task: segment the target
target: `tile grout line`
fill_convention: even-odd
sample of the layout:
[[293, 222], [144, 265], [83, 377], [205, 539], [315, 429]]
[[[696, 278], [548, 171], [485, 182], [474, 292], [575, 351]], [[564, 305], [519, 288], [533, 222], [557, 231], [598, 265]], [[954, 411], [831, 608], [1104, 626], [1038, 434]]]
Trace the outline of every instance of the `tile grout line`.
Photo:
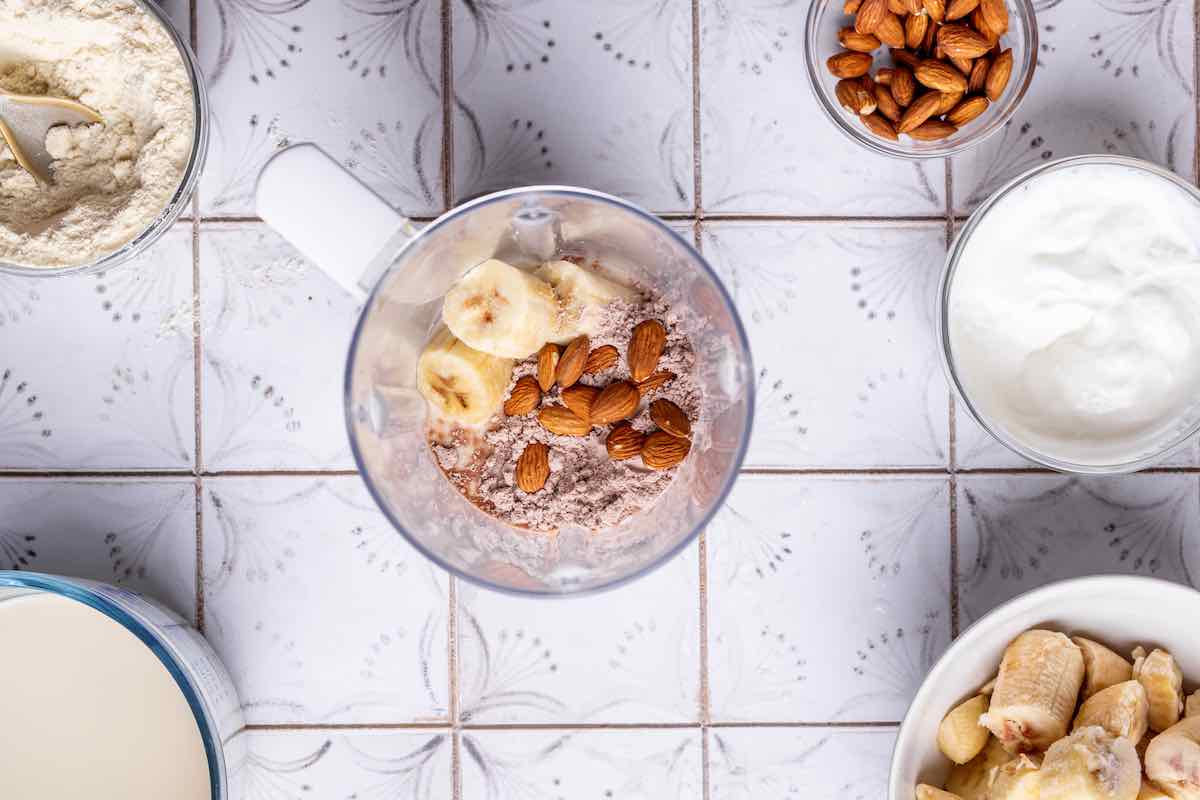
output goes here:
[[708, 602], [707, 547], [707, 530], [701, 530], [698, 539], [698, 548], [699, 562], [698, 566], [699, 614], [699, 650], [700, 688], [699, 709], [701, 726], [707, 726], [711, 721], [711, 700], [709, 670], [708, 632], [709, 626]]
[[809, 729], [887, 729], [900, 727], [901, 721], [742, 721], [714, 722], [706, 725], [696, 722], [664, 723], [641, 722], [627, 723], [571, 723], [475, 724], [456, 726], [444, 722], [374, 723], [254, 723], [245, 725], [240, 731], [282, 732], [351, 731], [441, 731], [459, 734], [465, 731], [491, 732], [496, 731], [523, 732], [556, 731], [627, 731], [780, 728]]
[[701, 767], [702, 789], [702, 797], [708, 800], [711, 796], [711, 776], [710, 753], [710, 729], [706, 726], [701, 728], [701, 754], [702, 760]]
[[949, 542], [950, 552], [949, 565], [950, 573], [949, 577], [950, 595], [950, 631], [952, 640], [957, 638], [960, 633], [960, 606], [958, 524], [957, 476], [952, 472], [949, 479]]
[[452, 796], [453, 800], [461, 800], [462, 796], [462, 777], [461, 754], [461, 734], [457, 729], [451, 729], [451, 762]]
[[442, 0], [441, 8], [442, 20], [442, 112], [443, 116], [442, 167], [443, 210], [449, 210], [453, 203], [453, 118], [454, 98], [453, 71], [453, 29], [451, 0]]
[[[942, 223], [946, 220], [945, 214], [897, 216], [849, 216], [827, 215], [728, 213], [713, 213], [701, 209], [691, 212], [650, 212], [655, 216], [665, 221], [750, 222], [808, 223], [813, 224], [829, 223], [834, 224], [871, 224], [886, 225], [900, 223], [920, 223], [929, 224]], [[202, 226], [213, 226], [247, 224], [267, 225], [261, 217], [251, 216], [201, 216], [198, 220]], [[427, 223], [434, 221], [437, 217], [415, 215], [408, 218], [414, 223]], [[194, 217], [181, 218], [180, 222], [187, 223], [195, 221]], [[955, 221], [964, 221], [967, 217], [954, 217]]]
[[[693, 143], [693, 184], [694, 200], [693, 207], [697, 220], [703, 219], [702, 186], [702, 136], [700, 70], [700, 16], [701, 12], [699, 0], [692, 0], [692, 45], [691, 49], [692, 67]], [[708, 795], [706, 790], [705, 799]]]
[[457, 581], [456, 576], [448, 575], [448, 602], [449, 614], [447, 626], [448, 630], [448, 689], [450, 693], [448, 705], [448, 714], [452, 725], [456, 728], [460, 725], [460, 704], [458, 670], [458, 604]]

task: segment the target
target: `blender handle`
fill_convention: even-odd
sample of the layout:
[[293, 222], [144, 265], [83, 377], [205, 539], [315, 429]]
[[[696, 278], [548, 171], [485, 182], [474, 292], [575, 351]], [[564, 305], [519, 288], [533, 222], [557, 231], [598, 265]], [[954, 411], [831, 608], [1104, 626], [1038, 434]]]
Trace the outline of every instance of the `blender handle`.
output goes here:
[[260, 172], [255, 192], [258, 215], [271, 227], [319, 268], [359, 300], [367, 296], [401, 247], [418, 233], [410, 221], [391, 207], [384, 199], [315, 144], [305, 143], [284, 148], [269, 159]]

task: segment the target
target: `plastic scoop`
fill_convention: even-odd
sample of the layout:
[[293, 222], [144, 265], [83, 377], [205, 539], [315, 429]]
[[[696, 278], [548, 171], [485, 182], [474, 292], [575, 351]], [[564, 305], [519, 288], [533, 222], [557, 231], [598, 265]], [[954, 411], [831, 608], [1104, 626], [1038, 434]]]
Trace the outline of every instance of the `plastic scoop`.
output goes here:
[[51, 169], [53, 158], [46, 148], [45, 141], [49, 130], [60, 125], [74, 125], [103, 122], [102, 117], [94, 110], [77, 102], [61, 98], [13, 94], [0, 90], [0, 134], [7, 143], [16, 161], [42, 183], [51, 183], [53, 179]]

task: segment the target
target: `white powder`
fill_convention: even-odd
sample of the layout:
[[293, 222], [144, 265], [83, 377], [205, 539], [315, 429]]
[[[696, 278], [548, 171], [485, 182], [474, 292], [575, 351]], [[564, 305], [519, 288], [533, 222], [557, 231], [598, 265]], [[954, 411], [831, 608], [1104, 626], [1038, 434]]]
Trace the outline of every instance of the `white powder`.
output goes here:
[[0, 88], [15, 93], [56, 96], [76, 100], [98, 111], [105, 124], [51, 130], [46, 147], [54, 158], [54, 185], [43, 186], [15, 163], [9, 150], [0, 143], [0, 261], [35, 267], [61, 267], [90, 263], [122, 247], [147, 229], [162, 213], [179, 186], [191, 152], [195, 127], [192, 87], [181, 54], [163, 25], [131, 0], [0, 0]]

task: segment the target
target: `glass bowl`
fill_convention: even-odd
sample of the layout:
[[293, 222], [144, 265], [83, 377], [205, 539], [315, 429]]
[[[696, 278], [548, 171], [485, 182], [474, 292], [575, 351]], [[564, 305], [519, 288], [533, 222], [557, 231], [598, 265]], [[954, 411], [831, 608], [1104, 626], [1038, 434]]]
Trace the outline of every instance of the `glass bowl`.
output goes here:
[[208, 152], [211, 122], [209, 101], [203, 77], [196, 58], [188, 42], [178, 31], [164, 10], [150, 0], [133, 0], [145, 11], [160, 22], [177, 47], [191, 83], [195, 124], [191, 151], [188, 162], [179, 185], [170, 200], [160, 213], [139, 235], [116, 250], [90, 263], [54, 268], [34, 267], [0, 261], [0, 272], [30, 277], [54, 277], [101, 272], [133, 259], [154, 244], [179, 218], [187, 207], [201, 175]]
[[1200, 190], [1181, 177], [1152, 163], [1129, 157], [1102, 155], [1083, 155], [1064, 158], [1040, 165], [1015, 178], [987, 198], [972, 214], [962, 227], [949, 252], [938, 290], [937, 333], [943, 366], [947, 379], [960, 403], [981, 427], [1007, 448], [1028, 460], [1060, 472], [1079, 474], [1118, 474], [1134, 472], [1161, 461], [1185, 445], [1200, 429], [1200, 419], [1188, 426], [1158, 449], [1135, 460], [1114, 464], [1094, 464], [1065, 461], [1026, 445], [997, 421], [989, 418], [973, 401], [956, 368], [949, 330], [949, 309], [955, 274], [960, 260], [973, 234], [991, 210], [1007, 196], [1038, 177], [1054, 171], [1080, 166], [1101, 165], [1126, 167], [1165, 179], [1200, 205]]
[[[842, 0], [812, 0], [806, 20], [805, 37], [805, 58], [809, 80], [819, 106], [839, 130], [858, 144], [883, 155], [911, 159], [941, 158], [963, 151], [975, 146], [1002, 128], [1010, 119], [1028, 90], [1034, 74], [1038, 49], [1038, 38], [1035, 13], [1032, 0], [1006, 0], [1010, 18], [1009, 31], [1001, 38], [1001, 46], [1013, 49], [1013, 70], [1003, 95], [981, 115], [949, 137], [938, 141], [918, 141], [902, 134], [898, 141], [890, 141], [873, 135], [856, 116], [840, 105], [835, 96], [835, 89], [838, 79], [829, 72], [825, 60], [842, 50], [837, 38], [839, 29], [853, 24], [853, 17], [844, 14]], [[877, 68], [894, 66], [885, 45], [874, 52], [872, 75]]]

